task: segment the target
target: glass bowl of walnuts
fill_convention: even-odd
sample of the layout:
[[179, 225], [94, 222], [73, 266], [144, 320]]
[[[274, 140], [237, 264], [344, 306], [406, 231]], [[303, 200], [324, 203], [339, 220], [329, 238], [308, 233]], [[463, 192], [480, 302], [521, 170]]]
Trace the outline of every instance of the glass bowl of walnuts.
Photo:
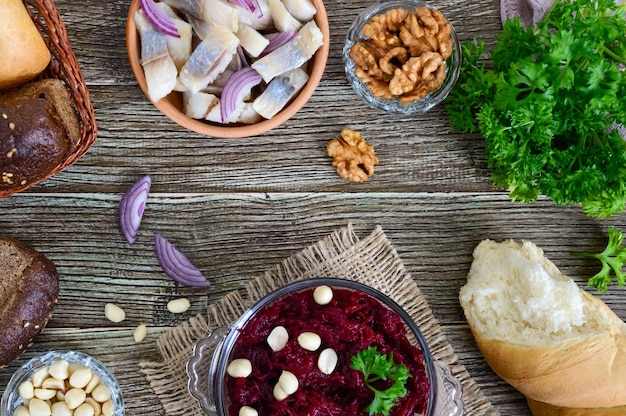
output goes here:
[[348, 32], [343, 50], [343, 57], [346, 75], [357, 95], [372, 107], [389, 113], [402, 114], [419, 114], [427, 111], [444, 100], [455, 85], [460, 73], [461, 50], [455, 29], [440, 10], [419, 0], [380, 0], [363, 11], [352, 24]]

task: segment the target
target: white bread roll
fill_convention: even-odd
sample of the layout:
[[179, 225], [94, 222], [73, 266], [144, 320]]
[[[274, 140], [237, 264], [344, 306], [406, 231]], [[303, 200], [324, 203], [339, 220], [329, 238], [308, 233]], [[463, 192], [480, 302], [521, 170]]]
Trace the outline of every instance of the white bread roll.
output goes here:
[[8, 89], [22, 84], [32, 79], [43, 71], [50, 61], [51, 55], [41, 35], [34, 24], [21, 0], [0, 0], [0, 48], [0, 89]]
[[622, 416], [626, 415], [626, 406], [619, 406], [607, 408], [566, 408], [554, 406], [549, 404], [535, 401], [528, 399], [528, 404], [533, 416]]
[[542, 250], [527, 240], [521, 244], [510, 240], [499, 243], [485, 239], [475, 248], [474, 259], [469, 272], [466, 285], [461, 288], [460, 301], [478, 346], [490, 366], [497, 374], [531, 400], [547, 403], [557, 407], [580, 408], [610, 407], [626, 405], [626, 324], [599, 299], [580, 289], [573, 280], [562, 274], [554, 264], [544, 257]]

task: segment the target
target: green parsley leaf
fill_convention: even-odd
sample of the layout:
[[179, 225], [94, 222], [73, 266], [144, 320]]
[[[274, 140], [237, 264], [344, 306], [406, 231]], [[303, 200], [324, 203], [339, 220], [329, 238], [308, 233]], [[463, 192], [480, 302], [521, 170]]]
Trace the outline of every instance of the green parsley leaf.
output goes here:
[[[406, 366], [402, 364], [396, 364], [393, 359], [393, 353], [385, 354], [379, 354], [376, 347], [370, 347], [353, 355], [350, 368], [363, 372], [366, 386], [374, 393], [374, 399], [366, 409], [370, 416], [381, 414], [388, 415], [391, 408], [397, 404], [397, 399], [403, 397], [407, 394], [406, 383], [409, 377], [411, 376]], [[385, 390], [378, 390], [372, 384], [378, 381], [388, 379], [394, 381], [394, 384]]]
[[598, 259], [601, 263], [602, 267], [600, 271], [588, 280], [588, 284], [597, 290], [606, 293], [609, 285], [613, 283], [613, 275], [617, 279], [618, 286], [624, 286], [626, 282], [626, 274], [622, 269], [626, 261], [626, 247], [623, 246], [624, 237], [622, 231], [617, 230], [613, 227], [608, 227], [608, 242], [606, 248], [600, 253], [573, 252], [574, 255]]
[[463, 59], [459, 80], [444, 104], [452, 126], [462, 132], [481, 133], [485, 140], [486, 159], [493, 183], [508, 190], [512, 200], [530, 203], [544, 194], [560, 205], [578, 204], [589, 216], [610, 218], [613, 214], [622, 213], [626, 206], [626, 144], [611, 126], [618, 124], [626, 125], [626, 73], [623, 69], [626, 60], [626, 3], [616, 4], [614, 0], [582, 1], [556, 0], [544, 19], [533, 26], [524, 27], [519, 19], [507, 20], [492, 52], [485, 52], [485, 41], [473, 40], [462, 44]]

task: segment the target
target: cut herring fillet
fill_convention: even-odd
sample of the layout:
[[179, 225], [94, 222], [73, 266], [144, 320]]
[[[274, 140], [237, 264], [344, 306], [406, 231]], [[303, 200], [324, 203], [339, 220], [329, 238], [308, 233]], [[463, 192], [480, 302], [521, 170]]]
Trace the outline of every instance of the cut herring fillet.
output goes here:
[[300, 68], [296, 68], [274, 78], [268, 85], [264, 92], [253, 101], [253, 106], [257, 113], [267, 119], [271, 118], [275, 115], [299, 92], [309, 79], [308, 73]]
[[192, 50], [192, 26], [180, 18], [168, 4], [159, 1], [156, 6], [159, 7], [171, 18], [178, 30], [180, 37], [178, 38], [171, 36], [166, 37], [168, 49], [170, 55], [174, 61], [178, 70], [180, 70], [191, 54]]
[[206, 118], [210, 110], [215, 106], [219, 104], [219, 99], [216, 95], [202, 92], [197, 93], [185, 92], [183, 95], [183, 103], [186, 116], [196, 119], [202, 119]]
[[170, 6], [175, 9], [179, 10], [185, 14], [189, 14], [201, 20], [211, 23], [223, 26], [233, 32], [238, 31], [239, 13], [241, 9], [234, 5], [222, 0], [163, 0]]
[[175, 64], [169, 53], [167, 43], [167, 36], [154, 28], [145, 17], [142, 10], [138, 10], [133, 17], [141, 40], [141, 64], [143, 68], [150, 99], [155, 102], [166, 96], [173, 90], [176, 85], [178, 72]]
[[273, 29], [274, 25], [269, 7], [268, 0], [257, 0], [261, 13], [260, 17], [254, 13], [243, 8], [240, 8], [239, 13], [239, 26], [249, 26], [256, 30], [268, 30]]
[[310, 0], [281, 0], [291, 15], [300, 21], [305, 22], [311, 20], [317, 12], [316, 8]]
[[255, 58], [259, 56], [267, 46], [271, 42], [260, 33], [254, 29], [248, 26], [240, 26], [239, 31], [236, 32], [236, 36], [237, 36], [240, 42], [241, 46], [250, 56]]
[[261, 120], [262, 118], [254, 109], [252, 103], [246, 102], [240, 106], [229, 116], [227, 120], [222, 121], [221, 114], [221, 105], [219, 104], [212, 107], [207, 116], [206, 120], [222, 124], [240, 123], [249, 124], [253, 124]]
[[275, 28], [280, 32], [285, 32], [298, 30], [302, 27], [302, 23], [290, 14], [281, 0], [269, 0], [269, 7], [270, 11], [274, 24]]
[[323, 34], [316, 24], [314, 19], [304, 25], [299, 31], [295, 38], [287, 43], [261, 58], [251, 65], [262, 76], [264, 81], [268, 83], [275, 77], [293, 69], [298, 68], [307, 62], [324, 43]]
[[216, 78], [228, 66], [236, 52], [239, 41], [235, 35], [224, 27], [217, 25], [213, 25], [206, 37], [195, 49], [188, 60], [182, 68], [179, 75], [181, 82], [193, 92], [197, 92], [203, 89]]

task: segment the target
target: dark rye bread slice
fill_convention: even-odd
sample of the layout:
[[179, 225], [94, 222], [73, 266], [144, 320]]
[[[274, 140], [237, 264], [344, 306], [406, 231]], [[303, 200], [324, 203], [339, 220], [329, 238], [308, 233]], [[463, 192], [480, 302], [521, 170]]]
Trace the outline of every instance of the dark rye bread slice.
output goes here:
[[15, 239], [0, 235], [0, 368], [14, 359], [32, 343], [36, 335], [40, 333], [51, 317], [58, 298], [59, 288], [58, 274], [55, 265], [49, 260], [31, 247]]
[[67, 157], [74, 148], [81, 135], [81, 128], [78, 115], [73, 107], [69, 94], [60, 80], [53, 78], [28, 83], [20, 87], [0, 93], [0, 190], [14, 189], [45, 178]]

